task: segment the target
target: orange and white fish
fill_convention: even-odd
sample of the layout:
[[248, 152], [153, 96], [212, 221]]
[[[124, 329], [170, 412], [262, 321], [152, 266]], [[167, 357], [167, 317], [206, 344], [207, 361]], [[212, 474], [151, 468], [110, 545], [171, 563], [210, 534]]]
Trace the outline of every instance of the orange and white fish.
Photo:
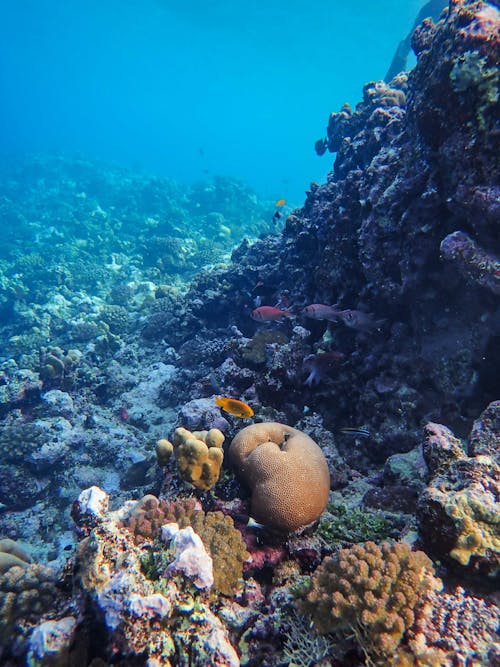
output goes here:
[[275, 202], [275, 206], [277, 207], [281, 207], [285, 205], [286, 203], [286, 199], [282, 198], [280, 198]]
[[282, 310], [276, 307], [270, 306], [261, 306], [254, 309], [251, 314], [252, 319], [259, 321], [283, 321], [284, 318], [289, 317], [294, 317], [295, 315], [288, 310]]
[[250, 405], [240, 400], [223, 396], [216, 396], [215, 403], [226, 412], [241, 419], [251, 418], [254, 414], [254, 412]]
[[340, 319], [339, 314], [340, 311], [336, 310], [336, 307], [324, 304], [312, 304], [305, 307], [300, 313], [305, 316], [313, 319], [322, 320], [337, 321]]

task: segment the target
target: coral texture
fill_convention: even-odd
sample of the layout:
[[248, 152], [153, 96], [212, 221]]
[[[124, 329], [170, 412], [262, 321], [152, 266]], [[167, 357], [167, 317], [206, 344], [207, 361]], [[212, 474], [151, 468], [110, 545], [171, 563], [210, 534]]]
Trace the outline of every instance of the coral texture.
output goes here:
[[340, 550], [334, 557], [325, 559], [313, 575], [310, 589], [305, 599], [299, 602], [299, 608], [311, 615], [314, 626], [319, 633], [339, 631], [346, 635], [354, 632], [359, 642], [369, 657], [385, 664], [398, 648], [407, 629], [413, 625], [415, 618], [414, 611], [423, 593], [440, 586], [441, 582], [435, 578], [432, 563], [423, 551], [412, 552], [409, 543], [384, 543], [380, 546], [372, 542], [367, 543]]
[[[443, 558], [450, 559], [472, 570], [493, 576], [500, 570], [500, 514], [498, 500], [500, 496], [500, 467], [493, 456], [484, 453], [469, 457], [447, 428], [430, 422], [425, 429], [424, 456], [429, 465], [432, 477], [429, 485], [420, 498], [418, 508], [418, 519], [421, 533], [432, 552]], [[476, 444], [481, 418], [475, 424], [474, 431]], [[500, 434], [497, 430], [496, 448], [500, 442]], [[487, 411], [489, 418], [494, 409], [490, 406]]]
[[214, 589], [230, 596], [241, 583], [244, 562], [249, 558], [240, 532], [235, 528], [231, 517], [223, 515], [222, 512], [203, 512], [193, 498], [172, 502], [159, 500], [153, 495], [145, 497], [136, 504], [124, 519], [124, 523], [133, 534], [135, 542], [139, 544], [147, 540], [152, 540], [159, 537], [162, 525], [172, 522], [177, 523], [181, 529], [190, 526], [201, 538], [205, 547], [213, 560], [214, 578]]
[[326, 507], [330, 486], [330, 478], [327, 463], [320, 447], [306, 434], [289, 426], [274, 422], [265, 422], [249, 426], [239, 431], [232, 441], [229, 450], [229, 457], [238, 474], [251, 489], [252, 493], [251, 508], [252, 517], [261, 523], [275, 530], [286, 533], [292, 532], [317, 520]]
[[479, 598], [467, 594], [463, 588], [458, 587], [451, 592], [433, 590], [427, 592], [421, 604], [416, 611], [414, 624], [407, 634], [407, 643], [416, 661], [407, 663], [435, 667], [453, 667], [458, 664], [485, 666], [495, 665], [500, 657], [500, 643], [498, 633], [500, 621], [500, 609], [495, 605]]
[[10, 637], [16, 625], [20, 628], [35, 624], [45, 614], [56, 609], [60, 596], [57, 589], [57, 583], [58, 579], [56, 571], [43, 565], [35, 564], [27, 564], [23, 567], [17, 565], [10, 567], [7, 571], [0, 575], [0, 643]]
[[129, 514], [131, 508], [126, 506], [114, 513], [103, 510], [99, 516], [94, 511], [87, 519], [84, 502], [80, 512], [76, 513], [80, 532], [87, 535], [78, 546], [75, 565], [76, 584], [86, 594], [100, 624], [104, 626], [106, 652], [121, 664], [135, 664], [134, 660], [155, 659], [167, 667], [173, 664], [212, 664], [221, 667], [237, 667], [239, 661], [221, 622], [211, 611], [200, 591], [195, 596], [186, 584], [180, 585], [168, 574], [155, 581], [148, 578], [144, 571], [144, 559], [148, 552], [143, 542], [136, 544], [133, 533], [123, 527], [122, 519]]
[[443, 257], [454, 264], [462, 275], [470, 281], [488, 289], [495, 294], [500, 294], [500, 258], [482, 249], [472, 238], [462, 231], [455, 231], [444, 238], [440, 245], [440, 249]]
[[222, 432], [215, 428], [205, 431], [196, 431], [192, 433], [184, 428], [177, 428], [174, 433], [173, 444], [162, 438], [157, 444], [157, 454], [160, 465], [168, 459], [168, 455], [173, 452], [177, 461], [180, 473], [183, 479], [199, 489], [208, 491], [218, 480], [224, 455], [222, 447], [224, 436]]

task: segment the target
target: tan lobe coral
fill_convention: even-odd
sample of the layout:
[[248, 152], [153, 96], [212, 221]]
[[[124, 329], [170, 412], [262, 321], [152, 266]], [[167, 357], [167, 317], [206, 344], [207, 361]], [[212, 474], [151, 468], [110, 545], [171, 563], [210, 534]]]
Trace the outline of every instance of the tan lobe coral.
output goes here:
[[183, 479], [198, 488], [204, 490], [211, 489], [218, 479], [224, 455], [222, 447], [224, 436], [222, 432], [215, 428], [208, 431], [196, 431], [192, 433], [184, 428], [177, 428], [174, 433], [173, 444], [165, 439], [159, 440], [156, 445], [156, 452], [159, 465], [166, 465], [173, 452], [177, 461], [180, 473]]
[[279, 532], [290, 533], [317, 520], [326, 507], [330, 485], [330, 477], [326, 461], [321, 449], [308, 435], [287, 425], [273, 422], [254, 424], [243, 429], [234, 437], [229, 449], [229, 457], [239, 476], [252, 490], [251, 513], [255, 520]]

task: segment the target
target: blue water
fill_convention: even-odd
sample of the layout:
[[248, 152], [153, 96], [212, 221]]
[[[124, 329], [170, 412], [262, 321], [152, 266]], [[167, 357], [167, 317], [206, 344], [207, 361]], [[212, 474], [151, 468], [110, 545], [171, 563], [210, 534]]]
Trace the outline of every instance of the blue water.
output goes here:
[[331, 165], [331, 156], [316, 157], [313, 143], [324, 134], [329, 113], [348, 101], [354, 104], [360, 99], [363, 82], [384, 76], [399, 40], [407, 34], [424, 0], [262, 0], [19, 0], [0, 1], [0, 69], [2, 153], [26, 153], [52, 151], [81, 154], [188, 183], [217, 174], [243, 179], [264, 196], [283, 197], [299, 203], [311, 180], [323, 180]]

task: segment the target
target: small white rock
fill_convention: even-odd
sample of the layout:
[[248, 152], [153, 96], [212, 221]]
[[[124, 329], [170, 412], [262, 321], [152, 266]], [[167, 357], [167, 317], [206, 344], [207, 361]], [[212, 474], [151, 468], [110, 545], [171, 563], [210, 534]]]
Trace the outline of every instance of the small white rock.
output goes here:
[[[214, 582], [213, 573], [213, 562], [211, 557], [207, 552], [201, 539], [198, 534], [194, 532], [190, 526], [179, 530], [175, 534], [175, 529], [167, 528], [173, 524], [166, 524], [166, 528], [165, 535], [169, 530], [173, 530], [174, 534], [172, 547], [175, 555], [174, 560], [167, 568], [167, 573], [173, 571], [180, 571], [187, 577], [191, 579], [197, 588], [202, 589], [211, 588]], [[162, 526], [162, 539], [164, 534]], [[178, 524], [174, 524], [178, 528]]]
[[96, 486], [88, 488], [81, 492], [78, 498], [80, 509], [82, 515], [87, 514], [100, 518], [104, 518], [109, 506], [109, 496], [100, 488]]
[[130, 598], [130, 609], [133, 614], [140, 618], [161, 618], [168, 617], [171, 612], [171, 605], [169, 600], [161, 594], [153, 594], [146, 596], [142, 596], [134, 594]]
[[50, 656], [63, 655], [69, 649], [77, 623], [76, 618], [69, 616], [56, 621], [46, 621], [37, 626], [33, 632], [29, 641], [29, 652], [32, 657], [38, 660], [46, 659]]

